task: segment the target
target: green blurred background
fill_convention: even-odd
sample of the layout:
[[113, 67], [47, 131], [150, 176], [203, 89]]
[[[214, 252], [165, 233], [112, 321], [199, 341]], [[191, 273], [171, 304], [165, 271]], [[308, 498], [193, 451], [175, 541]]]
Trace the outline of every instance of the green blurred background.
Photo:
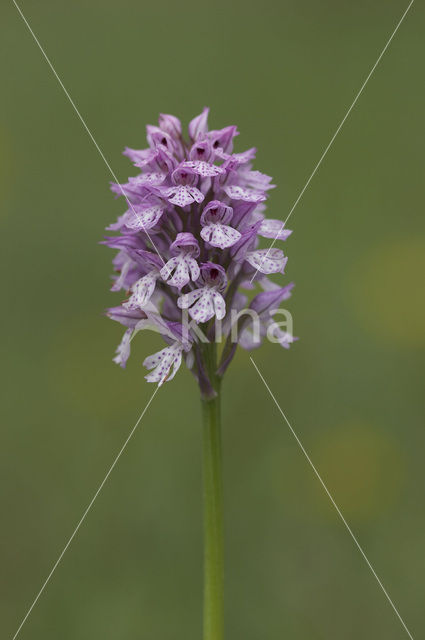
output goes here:
[[[255, 359], [415, 637], [424, 632], [425, 567], [423, 349], [425, 343], [423, 285], [425, 239], [423, 217], [423, 155], [425, 91], [423, 80], [425, 8], [416, 2], [291, 218], [287, 276], [297, 284], [290, 308], [299, 342], [288, 352], [268, 343], [255, 355]], [[0, 505], [1, 509], [0, 596], [1, 637], [10, 639], [152, 392], [140, 362], [160, 344], [155, 335], [139, 336], [126, 372], [110, 361], [123, 328], [101, 316], [103, 309], [121, 300], [109, 291], [112, 251], [98, 245], [104, 229], [124, 208], [108, 190], [110, 175], [10, 0], [1, 6], [0, 188], [2, 241], [2, 344]], [[270, 195], [270, 217], [285, 217], [406, 7], [407, 1], [270, 0], [225, 2], [39, 1], [22, 0], [22, 9], [119, 178], [125, 179], [134, 169], [120, 153], [125, 146], [144, 147], [144, 128], [160, 111], [178, 114], [185, 123], [209, 104], [213, 129], [236, 123], [241, 132], [236, 149], [259, 147], [257, 168], [273, 176], [279, 188]], [[224, 384], [224, 436], [226, 547], [226, 624], [228, 640], [399, 639], [407, 636], [244, 353], [240, 352], [228, 373]], [[200, 415], [196, 385], [184, 370], [161, 390], [21, 632], [22, 639], [193, 640], [201, 637], [202, 532], [201, 511]]]

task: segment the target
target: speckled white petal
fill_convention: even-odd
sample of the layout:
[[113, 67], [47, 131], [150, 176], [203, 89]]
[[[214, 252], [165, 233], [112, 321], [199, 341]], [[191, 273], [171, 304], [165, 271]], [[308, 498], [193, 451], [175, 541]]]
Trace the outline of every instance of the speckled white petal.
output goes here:
[[241, 233], [229, 226], [218, 223], [213, 223], [208, 225], [201, 230], [201, 237], [215, 247], [223, 249], [233, 246], [241, 237]]
[[132, 294], [127, 302], [122, 305], [128, 310], [140, 308], [147, 304], [155, 290], [156, 282], [159, 275], [159, 271], [155, 270], [138, 280], [132, 287]]
[[274, 249], [267, 249], [252, 251], [247, 253], [245, 258], [249, 264], [262, 273], [266, 274], [277, 273], [284, 273], [284, 269], [287, 262], [287, 259], [281, 250], [272, 248]]
[[188, 266], [184, 258], [184, 256], [180, 256], [177, 260], [177, 264], [174, 273], [173, 277], [169, 280], [169, 284], [176, 287], [180, 289], [187, 284], [190, 280], [190, 274]]
[[213, 232], [213, 225], [208, 225], [202, 228], [200, 233], [201, 237], [205, 242], [209, 242]]
[[193, 200], [197, 202], [197, 203], [201, 203], [204, 199], [205, 197], [203, 193], [198, 189], [195, 187], [189, 185], [185, 185], [187, 186], [185, 187], [191, 196]]
[[173, 379], [181, 365], [183, 346], [177, 342], [172, 345], [148, 357], [144, 360], [143, 365], [148, 369], [154, 369], [144, 378], [149, 382], [158, 382], [158, 386], [160, 386], [166, 381]]
[[147, 185], [151, 185], [155, 186], [159, 185], [163, 183], [167, 175], [166, 173], [158, 172], [150, 172], [148, 173], [143, 173], [137, 176], [129, 178], [129, 184], [132, 187], [142, 186]]
[[279, 240], [286, 240], [293, 231], [284, 228], [284, 222], [279, 220], [271, 219], [264, 219], [262, 222], [258, 231], [258, 234], [263, 237], [268, 238]]
[[123, 368], [125, 368], [128, 359], [130, 355], [130, 347], [131, 337], [134, 329], [128, 328], [125, 332], [121, 341], [116, 350], [116, 355], [113, 359], [114, 362], [118, 364]]
[[189, 205], [193, 202], [193, 198], [187, 189], [185, 185], [181, 185], [172, 188], [168, 190], [167, 195], [169, 202], [178, 206], [183, 207]]
[[197, 262], [193, 257], [189, 256], [185, 257], [187, 264], [190, 271], [192, 281], [195, 281], [199, 279], [200, 275], [200, 270], [199, 266]]
[[208, 288], [203, 288], [201, 296], [194, 305], [189, 308], [189, 314], [197, 323], [201, 323], [206, 322], [212, 318], [215, 314], [215, 310], [213, 298], [213, 291]]
[[211, 295], [214, 308], [215, 315], [218, 320], [222, 320], [226, 313], [226, 307], [224, 299], [222, 295], [217, 291], [212, 290]]
[[181, 253], [181, 254], [170, 259], [160, 271], [161, 277], [171, 285], [176, 287], [180, 290], [182, 288], [191, 280], [196, 281], [200, 275], [200, 270], [198, 264], [194, 258], [190, 254]]
[[266, 200], [266, 196], [262, 193], [238, 186], [239, 185], [224, 186], [224, 190], [228, 197], [235, 200], [241, 200], [249, 202], [261, 202]]
[[149, 230], [158, 223], [164, 211], [163, 207], [156, 205], [140, 211], [135, 208], [134, 211], [130, 208], [125, 224], [128, 228], [136, 230]]
[[161, 268], [160, 273], [161, 278], [166, 281], [170, 278], [172, 274], [174, 269], [176, 268], [178, 261], [178, 257], [173, 257]]
[[214, 177], [221, 174], [225, 174], [225, 170], [223, 168], [201, 160], [195, 160], [182, 163], [181, 167], [187, 167], [191, 169], [195, 173], [203, 177]]
[[204, 200], [204, 195], [195, 187], [188, 185], [178, 185], [180, 186], [173, 187], [167, 190], [166, 194], [169, 202], [178, 206], [183, 207], [189, 205], [195, 201], [199, 203]]
[[177, 304], [180, 309], [187, 309], [197, 300], [203, 295], [205, 288], [200, 288], [185, 294], [184, 294], [177, 299]]

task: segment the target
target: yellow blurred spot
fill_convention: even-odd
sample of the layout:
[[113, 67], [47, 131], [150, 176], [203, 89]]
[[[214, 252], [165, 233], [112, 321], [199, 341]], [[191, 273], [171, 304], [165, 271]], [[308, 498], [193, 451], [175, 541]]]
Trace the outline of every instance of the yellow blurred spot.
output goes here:
[[394, 341], [401, 345], [421, 346], [425, 344], [425, 307], [424, 284], [425, 262], [425, 239], [410, 238], [410, 240], [392, 241], [374, 250], [371, 254], [361, 257], [351, 276], [348, 291], [356, 315], [361, 325], [388, 341]]
[[[392, 436], [384, 431], [361, 424], [353, 424], [340, 428], [333, 433], [325, 432], [312, 451], [312, 460], [346, 519], [360, 520], [373, 518], [389, 510], [397, 502], [404, 479], [404, 457], [398, 444]], [[320, 499], [317, 503], [322, 509], [327, 508], [324, 501]], [[324, 492], [319, 482], [316, 486], [317, 492]]]

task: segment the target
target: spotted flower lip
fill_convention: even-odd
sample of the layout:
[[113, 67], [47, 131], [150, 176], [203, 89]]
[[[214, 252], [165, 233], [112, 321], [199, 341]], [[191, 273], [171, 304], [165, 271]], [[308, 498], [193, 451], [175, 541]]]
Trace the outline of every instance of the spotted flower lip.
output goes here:
[[227, 282], [225, 271], [220, 265], [209, 262], [202, 264], [200, 269], [202, 282], [203, 286], [181, 296], [177, 300], [177, 304], [180, 309], [187, 309], [192, 319], [199, 323], [207, 322], [215, 316], [218, 320], [222, 320], [226, 313], [226, 308], [224, 298], [220, 292], [226, 288]]
[[241, 238], [241, 233], [227, 224], [232, 220], [233, 213], [233, 209], [220, 201], [214, 200], [205, 207], [200, 218], [200, 222], [203, 228], [200, 233], [202, 239], [207, 242], [212, 246], [224, 249], [231, 247]]
[[191, 167], [187, 166], [181, 166], [176, 168], [171, 175], [171, 181], [174, 186], [164, 188], [160, 193], [166, 197], [169, 203], [180, 207], [184, 207], [190, 205], [195, 202], [199, 203], [203, 201], [205, 196], [195, 185], [197, 184], [199, 177], [198, 173]]
[[224, 168], [215, 165], [210, 163], [203, 160], [190, 160], [181, 164], [180, 169], [181, 172], [186, 172], [184, 171], [189, 170], [198, 175], [204, 177], [214, 177], [218, 175], [225, 175], [226, 172]]
[[[272, 314], [281, 302], [291, 296], [292, 284], [282, 287], [268, 277], [274, 274], [283, 274], [288, 260], [280, 248], [263, 249], [260, 242], [263, 237], [285, 242], [291, 233], [280, 220], [265, 217], [265, 204], [269, 192], [274, 186], [270, 177], [252, 167], [257, 149], [234, 152], [234, 142], [239, 133], [235, 125], [210, 130], [208, 124], [209, 110], [206, 106], [201, 113], [190, 121], [186, 139], [180, 120], [172, 114], [159, 114], [158, 125], [148, 125], [146, 129], [148, 147], [144, 149], [125, 148], [124, 152], [138, 172], [122, 184], [111, 184], [115, 196], [125, 195], [128, 207], [107, 230], [116, 234], [105, 237], [103, 244], [116, 250], [112, 290], [123, 292], [124, 298], [120, 305], [107, 310], [107, 316], [126, 327], [113, 361], [125, 368], [135, 333], [148, 329], [158, 332], [167, 344], [164, 348], [145, 359], [144, 364], [149, 371], [145, 379], [161, 385], [175, 376], [183, 361], [204, 389], [212, 388], [203, 363], [202, 345], [198, 333], [203, 328], [208, 328], [208, 340], [216, 340], [217, 331], [216, 322], [223, 322], [225, 339], [229, 340], [232, 312], [238, 312], [248, 304], [246, 293], [254, 292], [249, 309], [260, 317], [262, 337], [269, 331]], [[256, 348], [245, 325], [238, 343], [245, 349]], [[292, 335], [277, 329], [275, 340], [286, 348], [293, 342]], [[218, 368], [221, 373], [234, 355], [233, 347], [224, 364]], [[193, 324], [185, 325], [185, 313]]]
[[283, 275], [288, 258], [284, 256], [283, 251], [276, 248], [265, 249], [250, 251], [245, 256], [246, 261], [255, 269], [264, 274], [282, 273]]
[[262, 222], [258, 231], [258, 234], [263, 237], [268, 238], [275, 240], [285, 240], [292, 234], [292, 230], [288, 230], [284, 228], [284, 223], [279, 220], [268, 220], [264, 219]]
[[143, 364], [147, 369], [152, 370], [146, 377], [147, 382], [157, 382], [160, 387], [165, 381], [173, 379], [181, 365], [183, 348], [181, 344], [177, 341], [172, 345], [167, 347], [156, 353], [148, 357], [144, 360]]
[[166, 281], [168, 280], [168, 284], [176, 287], [180, 290], [191, 281], [196, 281], [200, 276], [200, 270], [196, 258], [199, 257], [200, 251], [198, 242], [191, 232], [183, 232], [178, 234], [175, 240], [170, 246], [170, 252], [173, 256], [164, 266], [160, 272], [161, 277]]

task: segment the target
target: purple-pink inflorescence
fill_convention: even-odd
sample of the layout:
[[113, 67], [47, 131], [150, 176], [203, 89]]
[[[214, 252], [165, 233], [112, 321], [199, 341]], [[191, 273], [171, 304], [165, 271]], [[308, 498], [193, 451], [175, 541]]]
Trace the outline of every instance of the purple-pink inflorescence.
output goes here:
[[[227, 340], [218, 374], [222, 374], [232, 358], [238, 343], [248, 350], [258, 346], [272, 321], [272, 316], [280, 302], [290, 296], [292, 284], [281, 287], [267, 278], [269, 274], [283, 274], [287, 259], [280, 248], [258, 249], [259, 237], [286, 241], [290, 233], [280, 220], [266, 219], [264, 213], [268, 189], [273, 188], [270, 177], [251, 169], [256, 149], [233, 154], [233, 139], [238, 133], [235, 126], [208, 131], [208, 111], [206, 107], [188, 126], [189, 140], [183, 139], [181, 123], [175, 116], [160, 114], [159, 126], [147, 126], [148, 148], [143, 150], [126, 149], [124, 153], [141, 172], [124, 184], [112, 184], [113, 193], [125, 197], [128, 208], [108, 230], [120, 233], [104, 239], [104, 244], [119, 251], [113, 261], [115, 273], [112, 291], [127, 291], [127, 298], [120, 306], [108, 309], [107, 314], [127, 328], [113, 360], [124, 368], [129, 355], [131, 340], [139, 330], [148, 328], [160, 332], [168, 346], [145, 359], [144, 364], [150, 372], [146, 377], [147, 381], [162, 383], [173, 378], [184, 359], [204, 390], [210, 388], [202, 347], [205, 340], [218, 341], [217, 321], [221, 321], [220, 336]], [[238, 318], [239, 334], [236, 340], [230, 341], [233, 314], [247, 307], [247, 297], [241, 290], [251, 291], [257, 284], [261, 290], [248, 305], [249, 312], [257, 314], [260, 322], [259, 337], [255, 341], [245, 323]], [[275, 341], [287, 349], [294, 338], [289, 333], [280, 330]]]

